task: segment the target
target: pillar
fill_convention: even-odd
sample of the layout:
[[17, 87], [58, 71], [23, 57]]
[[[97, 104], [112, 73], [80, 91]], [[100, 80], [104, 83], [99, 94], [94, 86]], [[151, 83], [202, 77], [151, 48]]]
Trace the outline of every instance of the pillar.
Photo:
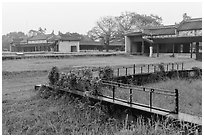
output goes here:
[[125, 51], [126, 53], [130, 53], [131, 51], [130, 52], [131, 46], [131, 42], [129, 37], [127, 36], [125, 36]]
[[153, 45], [151, 44], [149, 48], [150, 50], [149, 58], [150, 57], [152, 57], [153, 53]]

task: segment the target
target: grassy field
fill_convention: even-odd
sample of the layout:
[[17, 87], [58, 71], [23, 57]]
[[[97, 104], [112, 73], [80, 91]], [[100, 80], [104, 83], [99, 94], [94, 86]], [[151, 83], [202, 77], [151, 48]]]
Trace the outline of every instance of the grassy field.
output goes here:
[[[137, 121], [131, 129], [127, 129], [124, 123], [125, 116], [120, 120], [117, 118], [112, 118], [108, 119], [108, 115], [102, 112], [99, 108], [90, 106], [85, 103], [78, 101], [77, 102], [72, 99], [65, 97], [58, 99], [51, 98], [46, 100], [38, 97], [33, 89], [36, 84], [47, 83], [47, 76], [48, 72], [52, 66], [56, 66], [60, 68], [61, 71], [65, 70], [69, 67], [86, 66], [93, 66], [120, 65], [152, 63], [184, 61], [186, 63], [185, 67], [188, 68], [195, 66], [201, 67], [202, 63], [193, 59], [179, 58], [152, 58], [137, 56], [121, 56], [117, 57], [92, 57], [61, 59], [34, 59], [14, 60], [2, 61], [2, 133], [5, 134], [182, 134], [180, 129], [176, 129], [169, 124], [164, 127], [160, 124], [159, 128], [156, 126], [151, 126], [145, 125], [141, 121]], [[198, 95], [202, 95], [198, 87]], [[198, 109], [190, 111], [197, 111]], [[122, 114], [119, 111], [118, 114]], [[169, 130], [167, 130], [169, 125]]]
[[51, 66], [56, 66], [62, 70], [64, 70], [70, 67], [91, 66], [97, 67], [98, 66], [104, 66], [108, 65], [112, 66], [123, 65], [144, 64], [148, 64], [159, 63], [164, 62], [162, 63], [177, 62], [185, 62], [184, 68], [186, 69], [190, 68], [194, 66], [202, 67], [202, 63], [199, 61], [195, 61], [195, 59], [179, 58], [162, 57], [156, 58], [152, 58], [140, 56], [111, 56], [109, 57], [86, 57], [80, 58], [82, 57], [76, 57], [65, 59], [32, 59], [12, 60], [2, 61], [2, 70], [11, 72], [16, 71], [35, 71], [50, 70]]

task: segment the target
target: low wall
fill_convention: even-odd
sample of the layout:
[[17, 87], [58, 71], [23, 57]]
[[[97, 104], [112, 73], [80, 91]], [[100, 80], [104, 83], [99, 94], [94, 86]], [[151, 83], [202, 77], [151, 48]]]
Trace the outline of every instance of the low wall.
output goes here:
[[55, 53], [49, 54], [51, 53], [47, 54], [27, 54], [27, 53], [20, 55], [2, 55], [2, 60], [6, 60], [21, 59], [37, 58], [51, 58], [49, 59], [58, 58], [56, 59], [60, 58], [64, 58], [77, 57], [92, 56], [110, 56], [125, 55], [125, 53], [123, 52], [101, 52], [93, 53], [95, 52], [91, 53], [91, 52], [89, 53], [70, 53], [72, 54], [66, 53]]

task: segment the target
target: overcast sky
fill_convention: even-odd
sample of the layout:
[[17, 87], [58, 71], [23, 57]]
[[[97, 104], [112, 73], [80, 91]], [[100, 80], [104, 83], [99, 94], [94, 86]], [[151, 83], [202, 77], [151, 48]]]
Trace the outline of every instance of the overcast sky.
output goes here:
[[77, 3], [17, 3], [2, 3], [2, 33], [5, 34], [15, 31], [21, 31], [27, 33], [31, 28], [36, 30], [40, 27], [47, 29], [47, 33], [51, 33], [52, 30], [54, 30], [56, 35], [60, 31], [64, 33], [67, 32], [77, 32], [82, 34], [86, 34], [95, 24], [95, 23], [100, 17], [107, 16], [119, 16], [123, 12], [127, 11], [136, 12], [140, 14], [155, 14], [163, 18], [163, 25], [169, 25], [180, 22], [182, 19], [182, 14], [186, 13], [193, 18], [202, 17], [202, 4], [198, 2], [184, 2], [180, 3], [176, 2], [172, 3], [161, 3], [156, 2], [152, 3], [148, 2], [142, 3], [118, 3], [120, 2], [114, 3], [81, 3], [83, 2]]

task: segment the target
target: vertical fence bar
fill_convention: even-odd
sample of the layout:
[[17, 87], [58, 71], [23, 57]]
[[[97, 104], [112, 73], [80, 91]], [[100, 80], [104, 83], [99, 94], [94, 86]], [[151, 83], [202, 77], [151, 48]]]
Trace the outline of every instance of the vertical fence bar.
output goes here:
[[119, 78], [119, 67], [117, 70], [117, 75]]
[[133, 73], [135, 76], [135, 63], [133, 66]]
[[132, 104], [132, 89], [130, 89], [130, 102], [128, 103]]
[[179, 64], [177, 62], [177, 72], [179, 69]]
[[167, 72], [168, 70], [168, 63], [167, 65]]
[[178, 114], [179, 112], [179, 96], [178, 89], [175, 89], [175, 113]]
[[155, 89], [151, 89], [150, 92], [150, 103], [149, 101], [150, 108], [150, 112], [152, 109], [152, 97], [154, 90]]
[[148, 74], [149, 72], [149, 64], [148, 66]]
[[182, 61], [182, 71], [183, 69], [184, 63]]
[[127, 75], [127, 67], [125, 68], [126, 70], [126, 77]]
[[114, 85], [112, 90], [113, 94], [113, 102], [115, 99], [115, 87]]

